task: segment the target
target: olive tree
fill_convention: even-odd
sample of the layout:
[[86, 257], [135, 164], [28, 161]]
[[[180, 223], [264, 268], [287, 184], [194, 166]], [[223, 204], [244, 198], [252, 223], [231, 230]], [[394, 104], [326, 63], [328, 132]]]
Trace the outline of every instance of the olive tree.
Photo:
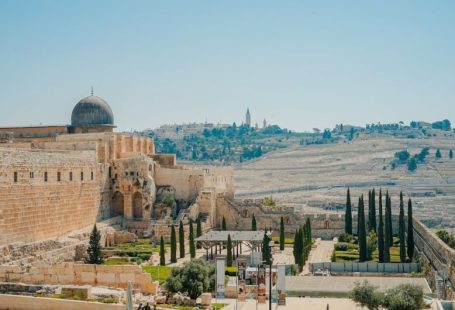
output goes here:
[[214, 266], [199, 259], [193, 259], [193, 260], [184, 264], [183, 267], [177, 267], [172, 270], [171, 276], [166, 279], [165, 286], [170, 292], [174, 293], [178, 292], [187, 293], [191, 299], [195, 299], [205, 292], [213, 291], [215, 286], [215, 270]]
[[377, 310], [381, 306], [383, 299], [383, 295], [377, 291], [377, 287], [370, 285], [368, 281], [364, 280], [363, 282], [355, 282], [355, 286], [351, 292], [351, 299], [362, 307], [366, 307], [370, 310]]

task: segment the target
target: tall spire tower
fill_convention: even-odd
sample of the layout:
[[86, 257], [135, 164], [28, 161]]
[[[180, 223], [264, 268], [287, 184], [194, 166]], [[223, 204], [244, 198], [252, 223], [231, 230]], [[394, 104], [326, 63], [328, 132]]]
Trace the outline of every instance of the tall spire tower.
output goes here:
[[249, 128], [251, 125], [251, 117], [250, 112], [248, 107], [247, 109], [245, 123]]

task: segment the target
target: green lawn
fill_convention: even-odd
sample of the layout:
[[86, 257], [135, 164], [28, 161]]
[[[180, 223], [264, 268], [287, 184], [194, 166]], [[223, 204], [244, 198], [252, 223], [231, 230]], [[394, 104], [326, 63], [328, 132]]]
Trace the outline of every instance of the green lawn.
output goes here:
[[144, 266], [142, 267], [143, 271], [150, 273], [153, 281], [158, 281], [158, 278], [160, 284], [164, 283], [164, 282], [170, 275], [173, 268], [174, 267], [164, 266]]
[[129, 261], [129, 260], [126, 256], [125, 258], [121, 258], [105, 259], [103, 263], [103, 265], [132, 265], [133, 263]]

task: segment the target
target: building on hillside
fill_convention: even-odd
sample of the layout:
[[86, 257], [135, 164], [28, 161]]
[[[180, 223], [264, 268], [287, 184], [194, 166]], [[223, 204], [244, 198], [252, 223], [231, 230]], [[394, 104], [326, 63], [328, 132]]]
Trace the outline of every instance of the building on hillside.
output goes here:
[[[64, 125], [0, 128], [0, 245], [22, 242], [33, 242], [51, 238], [92, 225], [97, 221], [119, 216], [123, 217], [123, 227], [140, 235], [149, 225], [153, 218], [161, 220], [170, 215], [188, 216], [190, 209], [193, 216], [199, 216], [199, 212], [207, 213], [207, 225], [212, 225], [210, 213], [216, 209], [216, 195], [233, 196], [233, 172], [231, 167], [188, 167], [177, 164], [175, 154], [155, 154], [154, 142], [152, 138], [126, 133], [114, 133], [114, 115], [107, 102], [101, 98], [93, 95], [79, 101], [73, 109], [70, 125]], [[155, 207], [163, 202], [168, 206], [167, 210]], [[190, 208], [198, 201], [197, 207]]]

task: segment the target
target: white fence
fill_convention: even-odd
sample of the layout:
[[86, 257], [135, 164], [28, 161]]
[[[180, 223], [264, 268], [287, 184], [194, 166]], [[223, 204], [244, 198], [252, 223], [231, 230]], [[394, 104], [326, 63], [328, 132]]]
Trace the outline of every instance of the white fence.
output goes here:
[[322, 263], [310, 263], [310, 271], [313, 272], [317, 271], [318, 269], [323, 270], [325, 269], [331, 272], [348, 273], [360, 272], [358, 273], [403, 273], [420, 272], [420, 265], [416, 263], [388, 263], [366, 262], [361, 263], [357, 262], [326, 262]]

